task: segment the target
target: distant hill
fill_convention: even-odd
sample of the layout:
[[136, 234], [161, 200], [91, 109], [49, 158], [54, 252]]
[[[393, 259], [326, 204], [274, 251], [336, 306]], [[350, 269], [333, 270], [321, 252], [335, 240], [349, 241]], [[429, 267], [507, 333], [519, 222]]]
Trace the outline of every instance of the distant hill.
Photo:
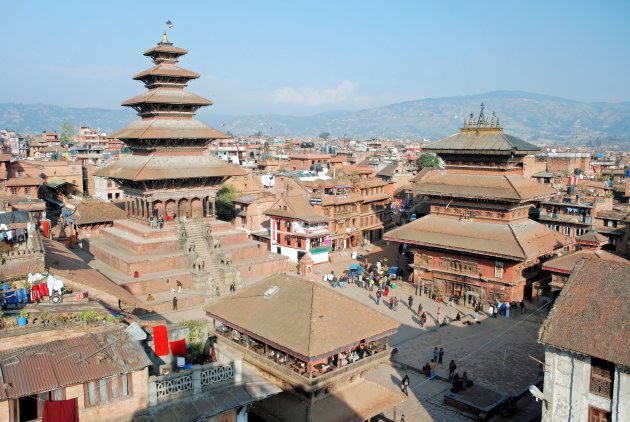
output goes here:
[[[561, 98], [518, 91], [496, 91], [483, 94], [466, 96], [424, 99], [398, 103], [376, 108], [354, 111], [338, 111], [306, 116], [264, 115], [240, 116], [219, 116], [205, 110], [200, 111], [198, 118], [220, 129], [238, 134], [250, 134], [261, 132], [266, 135], [316, 136], [325, 131], [336, 137], [385, 137], [405, 139], [415, 139], [422, 138], [437, 139], [456, 132], [471, 112], [478, 113], [480, 103], [484, 101], [488, 117], [494, 110], [506, 131], [531, 142], [543, 143], [580, 144], [597, 139], [619, 139], [627, 142], [630, 138], [630, 102], [618, 103], [586, 103]], [[22, 133], [31, 133], [57, 129], [62, 122], [69, 121], [77, 125], [89, 125], [111, 133], [138, 118], [133, 111], [124, 109], [114, 110], [91, 108], [66, 108], [48, 105], [5, 104], [0, 104], [0, 128], [12, 129]]]

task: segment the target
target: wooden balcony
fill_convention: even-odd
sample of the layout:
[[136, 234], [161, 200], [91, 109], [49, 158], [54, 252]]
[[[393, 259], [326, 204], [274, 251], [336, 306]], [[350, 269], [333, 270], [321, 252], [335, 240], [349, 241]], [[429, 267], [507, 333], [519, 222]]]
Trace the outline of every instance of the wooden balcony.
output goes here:
[[280, 363], [266, 353], [264, 347], [247, 347], [231, 338], [228, 333], [219, 333], [217, 337], [220, 344], [228, 347], [242, 355], [243, 359], [263, 371], [285, 382], [306, 392], [314, 392], [345, 379], [357, 376], [363, 372], [376, 366], [389, 358], [389, 348], [384, 344], [379, 344], [383, 346], [373, 351], [371, 355], [339, 367], [325, 365], [319, 369], [309, 374], [304, 368], [300, 366], [300, 362], [293, 359]]

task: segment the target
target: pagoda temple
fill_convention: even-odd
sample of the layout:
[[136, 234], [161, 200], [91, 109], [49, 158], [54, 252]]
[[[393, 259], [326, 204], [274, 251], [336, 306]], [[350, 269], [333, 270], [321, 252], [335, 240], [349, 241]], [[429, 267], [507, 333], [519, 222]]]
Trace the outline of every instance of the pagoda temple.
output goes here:
[[555, 191], [522, 175], [522, 162], [525, 157], [539, 149], [535, 146], [503, 132], [496, 117], [489, 121], [483, 116], [483, 104], [478, 118], [471, 117], [457, 134], [435, 142], [423, 149], [437, 153], [446, 162], [446, 169], [434, 171], [411, 186], [409, 192], [427, 199], [431, 208], [428, 215], [385, 234], [384, 239], [404, 244], [409, 258], [413, 257], [414, 280], [427, 293], [447, 300], [453, 297], [471, 305], [478, 303], [531, 299], [535, 287], [545, 275], [542, 271], [542, 262], [557, 253], [568, 250], [573, 242], [570, 238], [544, 225], [529, 219], [529, 210], [541, 201], [554, 195]]
[[[111, 280], [124, 287], [145, 304], [145, 308], [157, 312], [170, 311], [175, 296], [179, 294], [174, 287], [186, 290], [186, 295], [179, 295], [179, 309], [191, 308], [229, 294], [231, 285], [239, 286], [245, 281], [288, 270], [286, 257], [269, 253], [262, 243], [249, 239], [246, 231], [234, 228], [230, 223], [215, 219], [215, 197], [222, 183], [232, 176], [246, 175], [245, 170], [210, 155], [208, 145], [214, 140], [228, 138], [224, 134], [192, 118], [200, 107], [211, 105], [210, 101], [185, 90], [188, 81], [200, 77], [197, 73], [178, 67], [178, 58], [186, 54], [186, 50], [173, 46], [164, 34], [161, 42], [143, 54], [153, 59], [155, 66], [134, 76], [145, 84], [149, 91], [123, 102], [124, 106], [134, 107], [142, 119], [111, 135], [121, 140], [131, 149], [132, 155], [99, 170], [95, 174], [115, 180], [125, 192], [126, 219], [116, 220], [93, 236], [82, 239], [84, 246], [95, 258], [89, 264]], [[166, 221], [158, 227], [156, 217], [161, 217]]]
[[192, 118], [200, 107], [211, 105], [211, 101], [184, 90], [188, 82], [199, 77], [197, 73], [177, 66], [178, 58], [187, 54], [187, 50], [173, 46], [164, 32], [162, 39], [157, 45], [143, 53], [151, 58], [155, 66], [137, 74], [132, 79], [143, 81], [148, 91], [121, 103], [136, 110], [142, 119], [111, 135], [121, 140], [131, 149], [132, 155], [99, 170], [94, 174], [112, 179], [120, 185], [126, 196], [125, 208], [129, 216], [146, 220], [154, 216], [169, 217], [183, 216], [190, 217], [214, 216], [214, 200], [220, 185], [230, 177], [246, 174], [244, 170], [208, 155], [208, 146], [213, 140], [229, 138], [225, 134]]

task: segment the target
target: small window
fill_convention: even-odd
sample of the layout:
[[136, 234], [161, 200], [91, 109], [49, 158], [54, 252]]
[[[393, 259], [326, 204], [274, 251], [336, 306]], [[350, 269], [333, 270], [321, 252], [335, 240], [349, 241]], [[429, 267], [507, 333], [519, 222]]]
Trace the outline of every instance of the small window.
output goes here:
[[591, 358], [591, 365], [590, 392], [594, 394], [608, 398], [612, 398], [613, 385], [614, 379], [614, 364], [610, 362], [595, 358]]
[[589, 406], [589, 412], [588, 421], [591, 422], [607, 422], [611, 421], [611, 416], [610, 412], [603, 409], [596, 408], [591, 406]]
[[17, 195], [18, 191], [17, 187], [11, 187], [10, 190], [12, 195]]
[[495, 278], [499, 278], [500, 280], [503, 276], [504, 268], [504, 263], [500, 261], [495, 261]]

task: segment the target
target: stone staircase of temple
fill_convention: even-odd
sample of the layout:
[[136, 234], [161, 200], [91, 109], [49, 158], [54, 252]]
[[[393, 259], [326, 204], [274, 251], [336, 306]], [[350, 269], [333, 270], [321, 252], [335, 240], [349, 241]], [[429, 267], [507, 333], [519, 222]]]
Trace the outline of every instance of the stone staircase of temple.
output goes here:
[[[208, 225], [199, 220], [190, 219], [182, 223], [185, 233], [185, 247], [194, 271], [207, 273], [206, 279], [211, 280], [206, 288], [210, 297], [215, 296], [218, 287], [220, 296], [229, 292], [229, 287], [233, 280], [229, 270], [225, 265], [221, 263], [221, 249], [213, 247], [213, 238], [207, 229]], [[194, 250], [189, 251], [191, 245], [194, 245]]]

